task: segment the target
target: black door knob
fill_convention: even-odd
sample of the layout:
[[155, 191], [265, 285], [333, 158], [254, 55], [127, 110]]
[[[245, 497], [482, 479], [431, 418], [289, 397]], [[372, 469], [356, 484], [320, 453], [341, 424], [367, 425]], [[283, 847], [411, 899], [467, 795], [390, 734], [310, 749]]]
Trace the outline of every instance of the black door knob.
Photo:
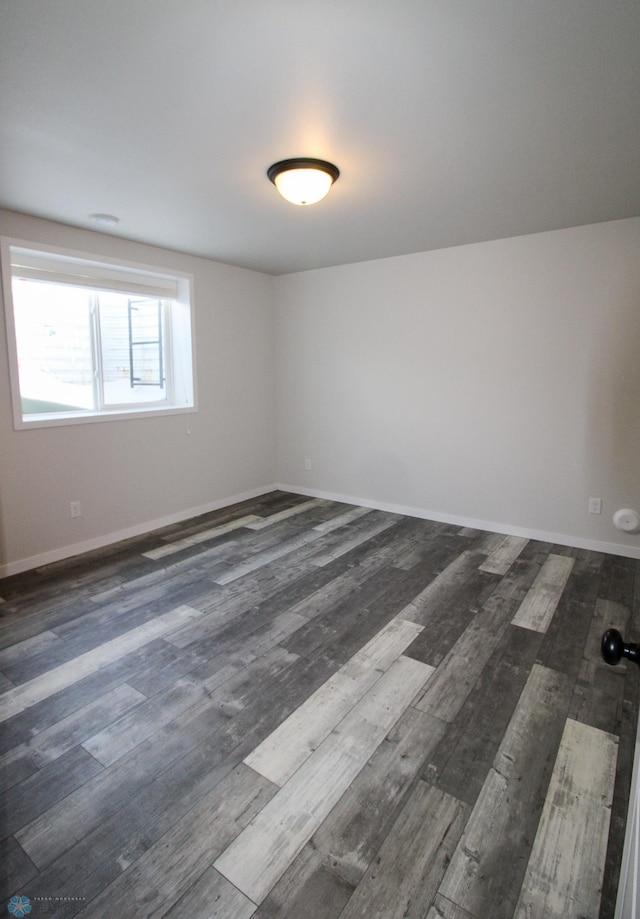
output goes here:
[[614, 665], [618, 664], [623, 656], [632, 661], [640, 666], [640, 647], [636, 644], [625, 644], [622, 635], [618, 630], [612, 628], [603, 633], [601, 644], [601, 651], [602, 657], [607, 664]]

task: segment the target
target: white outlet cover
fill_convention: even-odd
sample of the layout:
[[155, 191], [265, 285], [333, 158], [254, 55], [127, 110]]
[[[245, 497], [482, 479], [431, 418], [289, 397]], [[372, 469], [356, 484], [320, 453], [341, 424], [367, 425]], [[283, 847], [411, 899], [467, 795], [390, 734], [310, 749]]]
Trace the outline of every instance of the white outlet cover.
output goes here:
[[634, 509], [625, 508], [617, 510], [613, 517], [614, 524], [619, 530], [631, 533], [640, 531], [640, 515]]

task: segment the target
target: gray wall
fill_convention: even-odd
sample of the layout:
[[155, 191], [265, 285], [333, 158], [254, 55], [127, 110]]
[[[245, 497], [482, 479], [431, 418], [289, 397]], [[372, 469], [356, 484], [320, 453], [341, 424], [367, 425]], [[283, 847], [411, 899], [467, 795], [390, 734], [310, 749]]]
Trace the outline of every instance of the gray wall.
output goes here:
[[[640, 508], [640, 218], [283, 276], [276, 281], [278, 480], [288, 487], [411, 511], [421, 515], [633, 554], [639, 552], [640, 538], [616, 531], [611, 516], [618, 507]], [[590, 495], [604, 500], [600, 517], [586, 513]]]

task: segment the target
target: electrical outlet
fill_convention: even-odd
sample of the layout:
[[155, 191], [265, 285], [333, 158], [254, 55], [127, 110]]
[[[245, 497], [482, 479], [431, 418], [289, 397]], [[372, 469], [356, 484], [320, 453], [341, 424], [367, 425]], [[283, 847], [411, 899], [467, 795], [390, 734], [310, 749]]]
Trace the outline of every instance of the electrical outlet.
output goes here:
[[591, 497], [589, 500], [588, 509], [588, 514], [600, 515], [602, 511], [602, 499], [600, 498]]
[[70, 502], [70, 514], [71, 518], [76, 518], [80, 517], [82, 513], [81, 508], [81, 501], [78, 500]]
[[304, 461], [304, 467], [306, 471], [310, 471], [312, 467], [312, 463], [310, 458], [306, 458]]

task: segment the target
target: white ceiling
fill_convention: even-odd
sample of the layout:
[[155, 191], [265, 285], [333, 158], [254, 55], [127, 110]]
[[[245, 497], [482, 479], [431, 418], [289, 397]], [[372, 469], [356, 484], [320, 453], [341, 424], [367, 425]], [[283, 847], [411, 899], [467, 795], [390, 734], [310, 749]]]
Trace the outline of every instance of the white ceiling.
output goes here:
[[[640, 215], [640, 3], [636, 0], [164, 0], [0, 0], [0, 204], [11, 209], [85, 227], [92, 211], [118, 215], [117, 235], [277, 274]], [[315, 207], [297, 208], [282, 200], [264, 174], [272, 161], [295, 156], [314, 156], [336, 162], [342, 174], [327, 198]]]

